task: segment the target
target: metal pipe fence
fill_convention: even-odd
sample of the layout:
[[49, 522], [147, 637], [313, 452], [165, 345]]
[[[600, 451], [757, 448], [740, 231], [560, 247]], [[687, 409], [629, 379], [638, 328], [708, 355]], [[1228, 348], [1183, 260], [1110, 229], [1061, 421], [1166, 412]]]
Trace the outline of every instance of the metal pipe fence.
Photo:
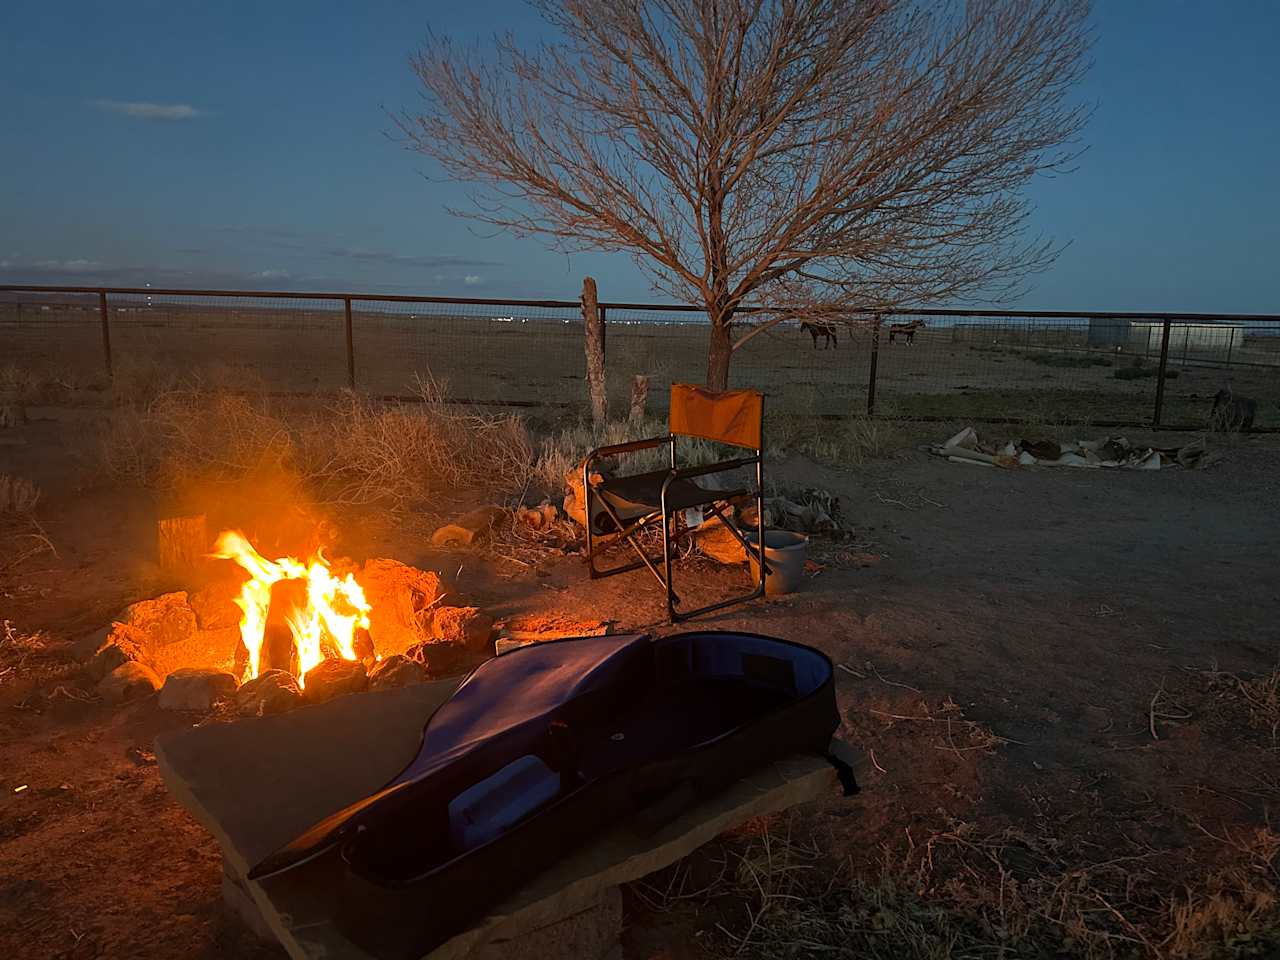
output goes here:
[[[550, 416], [585, 407], [583, 321], [578, 300], [425, 297], [369, 294], [2, 285], [0, 289], [0, 393], [9, 381], [39, 382], [52, 395], [91, 396], [114, 384], [198, 375], [210, 383], [255, 381], [276, 394], [329, 395], [348, 387], [389, 398], [442, 392], [458, 402], [549, 410]], [[828, 418], [862, 415], [903, 418], [1200, 428], [1206, 425], [1215, 394], [1223, 388], [1258, 401], [1256, 429], [1280, 429], [1280, 315], [903, 309], [804, 330], [797, 321], [779, 324], [747, 340], [732, 358], [730, 384], [764, 390], [774, 412]], [[706, 374], [708, 324], [695, 306], [603, 301], [609, 398], [613, 411], [625, 411], [633, 375], [648, 376], [655, 413], [661, 414], [669, 382], [702, 382]], [[754, 316], [746, 311], [738, 321], [748, 329]]]

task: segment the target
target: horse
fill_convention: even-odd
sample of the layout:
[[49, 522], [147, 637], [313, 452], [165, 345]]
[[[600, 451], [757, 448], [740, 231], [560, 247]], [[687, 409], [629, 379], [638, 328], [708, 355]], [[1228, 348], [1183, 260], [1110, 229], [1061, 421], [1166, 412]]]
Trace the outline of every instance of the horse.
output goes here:
[[889, 334], [889, 343], [894, 343], [897, 334], [900, 333], [904, 334], [908, 345], [912, 345], [914, 341], [914, 337], [916, 330], [925, 326], [924, 321], [918, 319], [905, 324], [890, 325], [888, 328]]
[[830, 321], [822, 320], [801, 321], [800, 326], [801, 330], [810, 334], [813, 341], [813, 349], [817, 350], [817, 343], [820, 336], [825, 338], [824, 349], [831, 348], [838, 348], [838, 341], [835, 324]]

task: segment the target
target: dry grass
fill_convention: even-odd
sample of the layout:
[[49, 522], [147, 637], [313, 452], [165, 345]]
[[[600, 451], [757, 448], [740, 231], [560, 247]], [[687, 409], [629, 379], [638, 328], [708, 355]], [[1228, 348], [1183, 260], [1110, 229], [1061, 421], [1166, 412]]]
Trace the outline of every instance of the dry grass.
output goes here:
[[849, 865], [833, 865], [820, 844], [765, 832], [742, 850], [727, 848], [721, 874], [705, 888], [689, 893], [674, 882], [635, 891], [654, 909], [670, 909], [682, 899], [717, 902], [726, 921], [718, 925], [723, 954], [753, 957], [842, 957], [878, 960], [947, 960], [1075, 958], [1232, 958], [1275, 956], [1280, 947], [1277, 857], [1280, 836], [1265, 828], [1245, 839], [1213, 837], [1230, 865], [1204, 872], [1198, 883], [1176, 891], [1161, 883], [1162, 857], [1177, 855], [1136, 848], [1102, 860], [1055, 837], [1031, 837], [1013, 829], [985, 836], [970, 824], [956, 823], [905, 849], [885, 850], [878, 875], [860, 875]]
[[[561, 491], [566, 472], [577, 466], [595, 448], [638, 439], [666, 435], [668, 430], [666, 422], [651, 418], [639, 422], [617, 421], [597, 426], [585, 420], [546, 437], [540, 444], [533, 466], [532, 476], [534, 485], [548, 491]], [[678, 443], [677, 453], [681, 465], [695, 465], [713, 462], [718, 459], [741, 455], [710, 442], [696, 439], [682, 438]], [[664, 445], [615, 458], [617, 473], [625, 474], [656, 470], [670, 465], [668, 447]]]
[[197, 382], [162, 390], [144, 403], [117, 408], [101, 444], [103, 470], [113, 479], [164, 489], [219, 480], [233, 480], [260, 472], [291, 472], [308, 485], [318, 502], [400, 506], [431, 491], [445, 488], [510, 489], [524, 482], [534, 455], [524, 424], [515, 416], [483, 414], [447, 403], [442, 388], [430, 381], [418, 382], [419, 403], [383, 403], [349, 392], [320, 408], [291, 408], [261, 391], [228, 389]]

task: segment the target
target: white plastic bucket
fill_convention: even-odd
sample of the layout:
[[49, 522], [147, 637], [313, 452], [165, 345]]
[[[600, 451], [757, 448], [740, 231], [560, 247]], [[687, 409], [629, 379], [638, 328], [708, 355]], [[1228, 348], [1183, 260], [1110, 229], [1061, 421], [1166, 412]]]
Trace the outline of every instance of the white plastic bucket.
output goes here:
[[[771, 596], [787, 594], [799, 588], [803, 581], [808, 539], [804, 534], [775, 529], [766, 529], [764, 533], [764, 551], [766, 564], [765, 593]], [[748, 553], [753, 580], [759, 577], [758, 564], [754, 549]], [[758, 542], [757, 530], [744, 531], [744, 539], [754, 548]]]

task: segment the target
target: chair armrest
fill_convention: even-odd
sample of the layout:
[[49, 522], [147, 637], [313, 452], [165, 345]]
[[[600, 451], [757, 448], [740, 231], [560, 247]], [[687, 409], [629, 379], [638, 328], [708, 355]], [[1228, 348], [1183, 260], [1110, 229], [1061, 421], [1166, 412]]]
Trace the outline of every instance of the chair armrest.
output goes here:
[[665, 436], [633, 441], [605, 446], [593, 450], [587, 457], [587, 462], [655, 447], [673, 442], [673, 435], [665, 435]]

